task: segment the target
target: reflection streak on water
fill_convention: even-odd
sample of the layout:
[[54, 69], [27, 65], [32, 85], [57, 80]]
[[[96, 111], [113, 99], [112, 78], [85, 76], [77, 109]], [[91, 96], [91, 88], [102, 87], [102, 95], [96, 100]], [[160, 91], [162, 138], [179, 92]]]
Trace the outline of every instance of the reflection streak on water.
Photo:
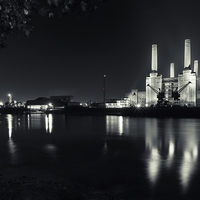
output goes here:
[[47, 114], [49, 115], [45, 115], [45, 124], [46, 132], [48, 133], [52, 133], [53, 125], [53, 118], [52, 114]]
[[128, 129], [127, 127], [129, 126], [129, 120], [124, 119], [122, 116], [106, 116], [106, 130], [107, 134], [116, 134], [122, 136], [120, 135], [124, 134], [124, 132], [125, 126]]
[[[155, 124], [159, 120], [149, 119], [146, 121], [145, 128], [146, 126], [145, 133], [146, 149], [147, 157], [146, 161], [147, 165], [147, 175], [149, 179], [152, 186], [154, 186], [158, 179], [161, 167], [165, 166], [168, 168], [174, 164], [175, 156], [175, 149], [178, 149], [178, 153], [183, 155], [180, 164], [178, 168], [178, 173], [181, 181], [180, 182], [182, 190], [186, 192], [188, 188], [193, 175], [197, 167], [198, 153], [198, 129], [195, 125], [190, 123], [190, 128], [185, 123], [181, 121], [171, 122], [167, 121], [168, 124], [166, 125], [164, 120], [159, 122], [162, 125]], [[180, 128], [177, 134], [172, 128], [173, 123], [180, 123]], [[178, 133], [178, 141], [179, 142], [175, 143], [175, 137]], [[165, 158], [165, 152], [168, 152], [166, 159]], [[163, 140], [166, 144], [168, 143], [169, 145], [164, 145]], [[162, 152], [160, 151], [162, 148]]]
[[170, 168], [173, 162], [174, 157], [175, 149], [174, 139], [172, 138], [170, 138], [169, 144], [168, 157], [167, 155], [166, 166], [168, 168]]
[[108, 151], [107, 142], [105, 141], [103, 149], [103, 153], [104, 155], [107, 154]]
[[46, 132], [48, 133], [52, 133], [53, 129], [53, 115], [51, 114], [46, 115], [40, 114], [29, 114], [31, 115], [27, 115], [27, 125], [28, 129], [41, 129], [45, 128]]
[[11, 159], [11, 163], [14, 164], [16, 163], [16, 155], [17, 157], [16, 152], [16, 146], [13, 141], [12, 138], [13, 121], [13, 116], [10, 114], [7, 115], [8, 131], [9, 138], [8, 143], [9, 151]]
[[119, 116], [118, 121], [119, 130], [119, 134], [122, 135], [123, 131], [123, 117], [121, 116]]
[[190, 180], [195, 170], [196, 163], [197, 159], [198, 151], [196, 147], [194, 147], [193, 151], [189, 152], [191, 151], [185, 151], [183, 157], [182, 162], [180, 168], [180, 176], [182, 188], [183, 191], [186, 191], [188, 189], [189, 183]]
[[27, 118], [28, 129], [30, 129], [30, 115], [28, 113]]
[[148, 119], [150, 120], [146, 120], [145, 127], [146, 134], [145, 135], [146, 147], [148, 159], [146, 159], [147, 165], [147, 175], [152, 185], [153, 187], [157, 181], [159, 175], [161, 159], [158, 147], [159, 143], [158, 136], [157, 124], [154, 124], [157, 122], [153, 119]]
[[183, 192], [187, 190], [191, 179], [196, 169], [198, 154], [198, 134], [197, 136], [198, 131], [197, 127], [194, 125], [190, 127], [185, 127], [185, 129], [183, 131], [185, 137], [182, 143], [183, 152], [183, 156], [182, 161], [180, 167], [180, 176], [182, 188]]
[[152, 147], [151, 152], [149, 156], [148, 165], [148, 174], [152, 184], [153, 185], [155, 184], [158, 178], [159, 173], [160, 169], [160, 163], [161, 161], [159, 152], [157, 148], [153, 148]]
[[28, 127], [31, 129], [40, 129], [44, 127], [42, 126], [44, 122], [43, 123], [44, 118], [43, 120], [43, 115], [41, 114], [31, 114], [27, 116], [28, 118], [28, 123], [29, 121]]
[[7, 116], [8, 128], [9, 138], [13, 137], [12, 136], [12, 131], [13, 125], [12, 127], [13, 118], [11, 114], [8, 114]]
[[49, 156], [51, 157], [52, 161], [56, 161], [55, 160], [57, 156], [56, 154], [57, 150], [57, 147], [55, 145], [51, 144], [47, 144], [46, 146], [45, 144], [45, 149]]

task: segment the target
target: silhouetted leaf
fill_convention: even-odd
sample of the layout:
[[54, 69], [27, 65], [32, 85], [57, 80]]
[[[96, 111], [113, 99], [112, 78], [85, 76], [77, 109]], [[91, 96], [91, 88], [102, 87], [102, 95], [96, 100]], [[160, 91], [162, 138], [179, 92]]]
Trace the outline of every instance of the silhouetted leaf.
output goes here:
[[27, 37], [33, 29], [31, 22], [32, 20], [32, 16], [38, 14], [42, 16], [52, 17], [57, 14], [62, 15], [67, 13], [74, 12], [77, 10], [89, 14], [93, 13], [95, 10], [105, 2], [105, 0], [0, 0], [0, 48], [4, 48], [6, 46], [5, 42], [7, 37], [11, 35], [15, 35], [22, 30]]

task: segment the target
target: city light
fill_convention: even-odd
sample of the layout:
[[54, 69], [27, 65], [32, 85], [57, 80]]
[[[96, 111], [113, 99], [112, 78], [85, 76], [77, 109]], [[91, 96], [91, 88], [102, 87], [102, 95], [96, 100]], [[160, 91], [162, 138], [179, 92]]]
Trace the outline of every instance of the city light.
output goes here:
[[8, 96], [9, 98], [9, 103], [13, 102], [12, 101], [12, 96], [9, 92]]
[[137, 108], [140, 108], [142, 106], [139, 104], [137, 104]]
[[48, 106], [51, 107], [54, 105], [51, 103], [49, 103]]

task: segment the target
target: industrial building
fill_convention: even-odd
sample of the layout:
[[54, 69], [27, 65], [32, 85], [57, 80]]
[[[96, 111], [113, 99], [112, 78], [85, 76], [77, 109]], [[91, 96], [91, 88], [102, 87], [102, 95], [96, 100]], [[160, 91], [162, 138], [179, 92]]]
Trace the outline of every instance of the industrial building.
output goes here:
[[61, 109], [65, 108], [65, 106], [71, 103], [76, 103], [74, 102], [73, 101], [74, 97], [70, 95], [71, 96], [52, 96], [49, 98], [44, 97], [40, 97], [34, 100], [27, 100], [26, 104], [26, 108], [30, 110], [47, 110], [48, 108]]
[[200, 93], [199, 89], [198, 68], [198, 60], [194, 60], [192, 68], [191, 61], [191, 44], [190, 39], [186, 39], [184, 47], [184, 64], [182, 72], [178, 74], [178, 77], [175, 77], [174, 72], [174, 63], [170, 63], [170, 78], [163, 78], [161, 74], [158, 73], [157, 50], [157, 45], [155, 44], [152, 45], [151, 72], [146, 78], [146, 91], [138, 91], [136, 88], [129, 93], [125, 95], [129, 99], [131, 106], [146, 106], [146, 107], [158, 105], [169, 105], [192, 106], [200, 106]]
[[106, 108], [126, 108], [131, 106], [130, 103], [129, 99], [128, 98], [125, 98], [121, 99], [110, 99], [106, 100], [105, 105]]

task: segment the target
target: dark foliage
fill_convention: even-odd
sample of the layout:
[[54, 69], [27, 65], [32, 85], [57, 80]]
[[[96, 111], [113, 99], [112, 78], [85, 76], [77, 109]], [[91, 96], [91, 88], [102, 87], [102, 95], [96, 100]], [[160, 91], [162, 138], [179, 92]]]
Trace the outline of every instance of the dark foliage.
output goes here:
[[107, 0], [0, 0], [0, 48], [4, 48], [6, 45], [6, 40], [8, 36], [16, 34], [22, 31], [24, 32], [25, 36], [28, 36], [33, 29], [31, 21], [33, 15], [37, 15], [38, 14], [42, 16], [51, 17], [55, 15], [59, 15], [61, 16], [67, 14], [71, 12], [83, 12], [89, 15], [93, 13], [97, 8], [103, 4]]

